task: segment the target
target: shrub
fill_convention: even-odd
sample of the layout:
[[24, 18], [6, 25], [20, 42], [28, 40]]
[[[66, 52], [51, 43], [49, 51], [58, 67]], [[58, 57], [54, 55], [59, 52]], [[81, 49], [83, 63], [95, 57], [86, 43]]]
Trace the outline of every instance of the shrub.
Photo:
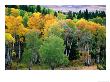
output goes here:
[[68, 63], [69, 62], [67, 57], [64, 53], [64, 43], [63, 39], [60, 38], [56, 36], [52, 35], [48, 37], [44, 42], [42, 46], [41, 45], [39, 52], [40, 50], [40, 54], [41, 62], [50, 66], [51, 68], [52, 69], [53, 69], [58, 66], [63, 65], [67, 65]]

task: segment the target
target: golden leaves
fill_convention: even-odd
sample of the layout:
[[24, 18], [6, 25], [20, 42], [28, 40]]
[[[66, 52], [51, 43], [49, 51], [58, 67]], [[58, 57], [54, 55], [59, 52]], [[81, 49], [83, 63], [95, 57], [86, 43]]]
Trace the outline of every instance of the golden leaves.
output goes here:
[[[69, 27], [74, 29], [74, 27], [79, 29], [84, 28], [89, 30], [95, 32], [96, 29], [104, 28], [102, 29], [106, 30], [104, 29], [105, 27], [97, 23], [90, 21], [88, 21], [82, 18], [81, 19], [77, 19], [77, 20], [75, 23], [74, 20], [69, 19], [65, 19], [65, 15], [64, 17], [63, 14], [60, 13], [59, 16], [60, 18], [59, 19], [52, 14], [48, 14], [44, 15], [38, 12], [36, 14], [36, 12], [31, 15], [27, 15], [29, 14], [29, 12], [24, 14], [29, 16], [29, 17], [26, 24], [28, 24], [24, 27], [23, 23], [23, 19], [22, 16], [19, 16], [19, 9], [10, 8], [11, 10], [11, 16], [5, 16], [5, 20], [6, 32], [12, 34], [12, 35], [16, 34], [20, 36], [24, 36], [27, 32], [31, 30], [35, 30], [36, 32], [41, 33], [41, 34], [43, 37], [47, 37], [51, 29], [51, 28], [55, 28], [55, 30], [63, 32], [61, 31], [65, 29], [63, 28], [67, 28]], [[6, 12], [8, 12], [8, 10], [6, 7]]]
[[7, 33], [11, 33], [12, 35], [15, 34], [22, 36], [26, 34], [25, 33], [29, 32], [28, 31], [28, 29], [24, 27], [24, 25], [22, 23], [23, 20], [21, 16], [13, 17], [15, 16], [5, 16], [5, 24], [7, 28], [6, 31]]
[[16, 17], [19, 16], [19, 9], [11, 8], [11, 15]]
[[88, 21], [84, 19], [80, 19], [80, 21], [79, 19], [77, 23], [76, 21], [76, 25], [79, 29], [84, 28], [88, 29], [92, 31], [96, 31], [94, 30], [101, 28], [103, 26], [101, 25], [91, 21]]
[[41, 23], [43, 23], [43, 19], [41, 13], [33, 13], [33, 14], [30, 18], [29, 16], [28, 24], [28, 28], [31, 29], [40, 29], [43, 24]]
[[5, 33], [5, 36], [6, 44], [10, 43], [15, 42], [15, 40], [10, 33]]

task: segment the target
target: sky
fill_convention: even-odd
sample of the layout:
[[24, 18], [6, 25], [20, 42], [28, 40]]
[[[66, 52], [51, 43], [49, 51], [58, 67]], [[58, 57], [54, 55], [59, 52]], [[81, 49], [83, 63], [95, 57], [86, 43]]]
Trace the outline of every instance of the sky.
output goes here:
[[106, 11], [106, 6], [104, 5], [45, 5], [45, 7], [50, 8], [56, 11], [60, 11], [59, 10], [63, 12], [74, 11], [74, 12], [78, 12], [80, 10], [84, 11], [84, 10], [88, 9], [88, 11], [93, 11], [93, 12], [97, 10], [102, 11]]

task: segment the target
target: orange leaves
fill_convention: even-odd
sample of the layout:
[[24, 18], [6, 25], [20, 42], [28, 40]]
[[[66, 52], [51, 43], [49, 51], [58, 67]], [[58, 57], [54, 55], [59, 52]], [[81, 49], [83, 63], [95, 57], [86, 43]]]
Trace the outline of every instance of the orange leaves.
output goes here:
[[43, 20], [44, 22], [43, 17], [41, 14], [42, 13], [33, 13], [33, 15], [29, 18], [28, 23], [28, 28], [31, 29], [39, 29], [43, 28]]
[[20, 27], [18, 31], [17, 31], [19, 36], [24, 36], [29, 30], [29, 29], [22, 27], [21, 28]]
[[25, 26], [22, 24], [22, 22], [23, 20], [21, 16], [13, 17], [15, 16], [6, 16], [5, 19], [5, 24], [7, 28], [6, 31], [7, 33], [11, 33], [12, 35], [15, 34], [22, 36], [29, 31], [28, 30], [28, 29], [23, 27]]
[[16, 17], [12, 16], [5, 16], [5, 24], [7, 27], [8, 28], [13, 28], [11, 27], [15, 28], [13, 27], [18, 26], [22, 24], [22, 17], [20, 16]]
[[[79, 29], [84, 29], [82, 28], [89, 30], [93, 32], [95, 32], [95, 30], [100, 28], [104, 28], [105, 27], [97, 23], [83, 19], [84, 18], [78, 19], [76, 19], [78, 20], [74, 22], [74, 20], [68, 19], [66, 19], [65, 15], [64, 15], [61, 13], [57, 14], [60, 16], [58, 17], [56, 17], [52, 14], [48, 14], [44, 15], [38, 12], [36, 14], [36, 12], [31, 15], [29, 15], [29, 12], [25, 13], [25, 17], [26, 16], [28, 17], [25, 19], [20, 16], [19, 15], [19, 9], [10, 8], [11, 12], [10, 15], [12, 16], [5, 16], [5, 20], [6, 32], [12, 34], [12, 35], [16, 34], [20, 36], [24, 36], [28, 31], [33, 30], [41, 34], [41, 36], [46, 37], [47, 37], [51, 30], [52, 29], [53, 31], [56, 30], [59, 32], [62, 32], [62, 29], [64, 32], [64, 29], [69, 27], [73, 29], [71, 30], [74, 30], [78, 28]], [[6, 12], [10, 11], [7, 8], [6, 7]], [[25, 28], [24, 26], [25, 24]]]
[[45, 22], [43, 29], [45, 30], [43, 30], [43, 34], [46, 38], [47, 34], [48, 36], [49, 28], [51, 28], [51, 26], [55, 24], [57, 22], [56, 17], [50, 14], [46, 14], [48, 15], [45, 15], [45, 20], [44, 18]]
[[52, 25], [56, 22], [56, 17], [50, 14], [46, 14], [48, 15], [45, 15], [45, 27], [47, 28]]
[[16, 21], [14, 16], [5, 16], [5, 25], [9, 28], [14, 26], [15, 25], [15, 21]]
[[92, 31], [96, 31], [95, 30], [100, 28], [103, 27], [99, 24], [95, 23], [91, 21], [88, 21], [84, 19], [80, 19], [80, 21], [79, 19], [77, 23], [76, 21], [76, 25], [79, 29], [84, 28], [88, 29]]
[[45, 16], [45, 20], [57, 19], [56, 18], [54, 15], [50, 14], [46, 14]]
[[87, 27], [91, 30], [95, 30], [100, 28], [101, 26], [101, 25], [90, 21], [89, 20], [88, 25]]
[[85, 28], [88, 22], [88, 21], [84, 19], [80, 19], [80, 21], [79, 19], [77, 23], [76, 21], [76, 26], [80, 29], [81, 28]]

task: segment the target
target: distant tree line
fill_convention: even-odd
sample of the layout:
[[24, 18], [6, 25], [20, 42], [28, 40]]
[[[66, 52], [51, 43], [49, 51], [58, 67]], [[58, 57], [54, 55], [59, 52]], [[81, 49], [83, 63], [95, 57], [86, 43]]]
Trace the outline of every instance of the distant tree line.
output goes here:
[[81, 9], [79, 12], [75, 12], [69, 11], [67, 14], [67, 18], [70, 19], [74, 19], [72, 18], [76, 16], [74, 15], [77, 15], [77, 19], [83, 18], [87, 20], [90, 19], [98, 17], [102, 17], [100, 18], [106, 17], [106, 15], [105, 11], [99, 11], [97, 10], [94, 12], [91, 11], [90, 13], [87, 9], [85, 11], [81, 11]]
[[4, 7], [13, 8], [14, 8], [22, 10], [29, 12], [35, 13], [33, 12], [39, 12], [45, 15], [46, 14], [53, 14], [51, 13], [55, 14], [53, 15], [57, 17], [58, 13], [62, 13], [65, 14], [67, 19], [72, 19], [77, 16], [77, 19], [83, 18], [87, 20], [90, 19], [98, 17], [102, 17], [100, 18], [106, 17], [106, 15], [105, 11], [100, 11], [96, 10], [95, 12], [90, 11], [92, 12], [88, 11], [88, 9], [84, 10], [86, 11], [81, 11], [81, 10], [78, 12], [69, 11], [67, 12], [58, 11], [58, 12], [48, 8], [42, 7], [44, 6], [36, 5], [37, 6], [33, 5], [18, 5], [20, 6], [16, 5], [7, 5]]
[[38, 5], [34, 6], [36, 5], [6, 5], [5, 7], [18, 9], [23, 10], [25, 11], [34, 13], [35, 12], [39, 12], [45, 15], [45, 14], [49, 14], [54, 11], [48, 8], [46, 8], [42, 6]]

